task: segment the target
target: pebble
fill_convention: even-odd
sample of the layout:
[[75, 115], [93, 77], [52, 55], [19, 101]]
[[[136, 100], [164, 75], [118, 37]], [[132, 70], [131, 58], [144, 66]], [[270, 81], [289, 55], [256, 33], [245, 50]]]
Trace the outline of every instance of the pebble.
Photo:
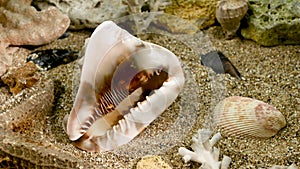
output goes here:
[[165, 162], [160, 156], [153, 155], [150, 155], [142, 157], [142, 158], [138, 163], [137, 162], [136, 169], [172, 169], [172, 167]]

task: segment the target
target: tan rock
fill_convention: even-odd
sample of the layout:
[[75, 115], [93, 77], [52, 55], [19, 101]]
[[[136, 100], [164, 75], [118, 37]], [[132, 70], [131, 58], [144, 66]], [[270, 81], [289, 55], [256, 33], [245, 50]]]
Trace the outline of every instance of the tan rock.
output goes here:
[[10, 45], [7, 43], [1, 43], [0, 41], [0, 77], [6, 73], [8, 68], [12, 65], [12, 56], [18, 49], [18, 47], [7, 47]]
[[124, 16], [128, 14], [127, 11], [127, 5], [123, 3], [119, 0], [107, 0], [103, 1], [95, 0], [42, 0], [33, 0], [33, 4], [40, 9], [46, 9], [52, 6], [57, 8], [65, 14], [68, 15], [72, 22], [70, 26], [70, 29], [96, 28], [99, 24], [107, 20], [111, 20], [119, 18]]
[[48, 43], [56, 39], [62, 35], [66, 30], [69, 26], [70, 20], [67, 15], [62, 14], [59, 10], [54, 7], [49, 8], [41, 11], [37, 11], [34, 7], [30, 6], [32, 0], [2, 0], [0, 3], [0, 44], [19, 45], [40, 45]]
[[167, 7], [165, 11], [166, 13], [171, 14], [190, 21], [192, 23], [196, 25], [200, 29], [206, 28], [215, 23], [215, 17], [216, 5], [218, 1], [219, 0], [196, 0], [192, 1], [188, 0], [172, 0], [172, 5]]
[[149, 156], [145, 156], [137, 163], [136, 168], [137, 169], [172, 169], [172, 167], [164, 161], [162, 159], [160, 156], [152, 155], [147, 155]]
[[38, 79], [35, 75], [36, 70], [37, 72], [37, 68], [34, 63], [30, 62], [28, 62], [22, 67], [15, 69], [11, 70], [1, 77], [2, 81], [9, 86], [11, 92], [15, 95], [17, 94], [25, 88], [28, 88], [34, 85], [38, 80]]

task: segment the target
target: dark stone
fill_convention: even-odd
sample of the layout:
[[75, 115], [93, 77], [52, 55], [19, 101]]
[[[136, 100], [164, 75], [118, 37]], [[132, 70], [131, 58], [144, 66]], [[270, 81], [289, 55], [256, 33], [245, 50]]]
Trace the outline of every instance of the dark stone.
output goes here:
[[65, 49], [50, 49], [46, 50], [42, 50], [33, 52], [27, 57], [27, 62], [31, 61], [37, 65], [40, 68], [44, 70], [48, 70], [58, 66], [62, 64], [66, 64], [71, 62], [77, 59], [78, 57], [78, 52]]
[[222, 52], [218, 51], [212, 51], [204, 55], [201, 55], [201, 64], [208, 67], [212, 68], [217, 74], [220, 74], [227, 73], [234, 77], [239, 78], [242, 76], [240, 74], [234, 65], [231, 62]]

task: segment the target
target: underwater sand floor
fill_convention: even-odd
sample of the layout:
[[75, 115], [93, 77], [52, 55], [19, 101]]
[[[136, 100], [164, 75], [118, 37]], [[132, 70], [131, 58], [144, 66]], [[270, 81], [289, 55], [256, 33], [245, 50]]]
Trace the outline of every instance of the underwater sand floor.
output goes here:
[[[78, 76], [76, 61], [66, 65], [62, 65], [51, 70], [39, 72], [40, 80], [38, 85], [26, 90], [14, 100], [5, 87], [1, 87], [1, 102], [0, 113], [4, 113], [8, 118], [10, 111], [14, 115], [16, 110], [23, 111], [15, 108], [23, 102], [46, 102], [51, 100], [44, 97], [29, 97], [35, 93], [48, 92], [49, 95], [54, 94], [53, 111], [33, 110], [34, 113], [41, 113], [35, 118], [28, 118], [36, 125], [30, 126], [21, 133], [0, 128], [0, 132], [5, 133], [0, 135], [0, 167], [11, 166], [39, 166], [65, 168], [134, 168], [137, 161], [145, 155], [159, 154], [172, 168], [194, 169], [199, 168], [199, 164], [192, 162], [185, 164], [178, 152], [179, 147], [190, 147], [192, 135], [200, 128], [207, 128], [217, 132], [211, 123], [212, 109], [219, 100], [228, 96], [238, 95], [258, 99], [275, 106], [285, 117], [288, 125], [272, 138], [262, 139], [225, 137], [216, 145], [220, 150], [221, 156], [226, 155], [233, 158], [229, 168], [265, 168], [274, 165], [289, 165], [293, 163], [300, 166], [300, 50], [300, 45], [286, 45], [271, 47], [263, 47], [251, 41], [237, 38], [230, 40], [225, 40], [220, 27], [213, 27], [205, 31], [210, 41], [207, 41], [207, 37], [203, 39], [190, 39], [193, 43], [197, 43], [196, 48], [191, 49], [185, 45], [181, 39], [153, 35], [147, 40], [168, 48], [178, 56], [182, 64], [186, 79], [185, 87], [175, 102], [144, 131], [128, 144], [114, 151], [101, 153], [91, 153], [77, 149], [69, 140], [62, 126], [64, 116], [70, 112], [74, 98], [74, 76]], [[242, 79], [237, 79], [228, 75], [217, 75], [208, 68], [202, 66], [198, 55], [199, 51], [204, 53], [214, 49], [219, 50], [225, 54], [237, 68], [242, 75]], [[55, 41], [38, 49], [69, 48], [76, 50], [80, 50], [84, 44], [84, 39], [89, 36], [90, 32], [72, 32], [68, 38]], [[25, 50], [19, 57], [23, 60], [30, 51]], [[3, 118], [1, 122], [8, 120]]]

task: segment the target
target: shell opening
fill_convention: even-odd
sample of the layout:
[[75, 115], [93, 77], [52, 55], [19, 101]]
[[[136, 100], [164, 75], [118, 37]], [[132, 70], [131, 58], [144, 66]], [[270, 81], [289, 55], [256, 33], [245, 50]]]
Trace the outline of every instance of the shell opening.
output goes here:
[[77, 141], [77, 144], [82, 144], [82, 139], [97, 137], [106, 137], [107, 132], [110, 132], [114, 127], [114, 126], [118, 125], [124, 130], [126, 124], [121, 123], [122, 120], [124, 120], [124, 116], [130, 113], [130, 109], [138, 106], [142, 101], [147, 101], [146, 97], [151, 96], [154, 92], [162, 86], [164, 82], [168, 80], [168, 73], [164, 69], [160, 67], [157, 69], [139, 70], [132, 60], [133, 59], [124, 59], [116, 68], [113, 74], [106, 77], [106, 81], [105, 86], [102, 86], [99, 93], [96, 94], [97, 104], [93, 111], [90, 115], [87, 121], [85, 121], [81, 128], [82, 133], [86, 133]]
[[133, 36], [110, 21], [106, 21], [99, 25], [93, 33], [86, 48], [85, 57], [79, 86], [71, 113], [68, 119], [67, 128], [67, 133], [78, 148], [88, 151], [102, 151], [111, 150], [119, 146], [127, 143], [135, 137], [167, 108], [175, 99], [178, 95], [184, 84], [184, 75], [178, 59], [172, 52], [158, 45], [142, 41]]

